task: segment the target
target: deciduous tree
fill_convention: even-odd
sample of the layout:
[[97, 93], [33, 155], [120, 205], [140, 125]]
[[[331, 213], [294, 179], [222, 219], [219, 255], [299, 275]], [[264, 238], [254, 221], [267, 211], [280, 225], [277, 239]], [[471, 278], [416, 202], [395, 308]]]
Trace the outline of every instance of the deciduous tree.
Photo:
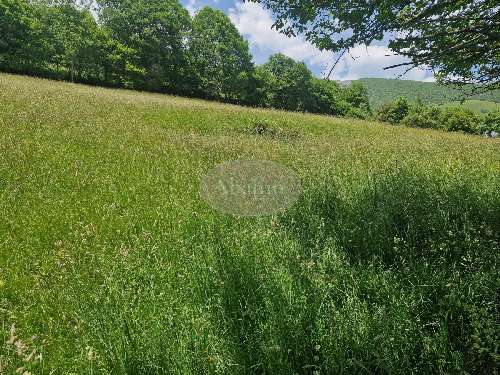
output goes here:
[[270, 57], [268, 61], [259, 68], [259, 76], [262, 86], [261, 90], [265, 93], [265, 99], [269, 105], [275, 108], [290, 110], [305, 111], [311, 107], [311, 84], [312, 74], [303, 62], [297, 62], [291, 58], [279, 53]]
[[377, 1], [355, 0], [296, 0], [292, 1], [270, 0], [250, 0], [262, 4], [273, 12], [276, 17], [275, 27], [291, 37], [301, 33], [320, 49], [343, 53], [358, 44], [370, 45], [373, 41], [389, 38], [389, 48], [399, 54], [406, 56], [410, 61], [393, 66], [403, 66], [410, 68], [425, 66], [434, 70], [440, 81], [459, 84], [478, 83], [482, 90], [498, 88], [500, 84], [500, 12], [498, 0], [381, 0]]
[[186, 56], [186, 41], [190, 27], [191, 19], [186, 9], [182, 7], [178, 0], [100, 0], [100, 19], [104, 26], [111, 31], [112, 37], [124, 45], [136, 51], [139, 57], [138, 66], [145, 71], [143, 79], [136, 83], [136, 87], [150, 90], [181, 93], [185, 90], [185, 85], [188, 66]]
[[230, 20], [223, 12], [205, 6], [195, 15], [189, 40], [190, 52], [197, 80], [199, 92], [206, 97], [234, 101], [245, 101], [248, 96], [249, 81], [251, 77], [253, 68], [252, 59], [249, 51], [248, 42], [244, 40]]

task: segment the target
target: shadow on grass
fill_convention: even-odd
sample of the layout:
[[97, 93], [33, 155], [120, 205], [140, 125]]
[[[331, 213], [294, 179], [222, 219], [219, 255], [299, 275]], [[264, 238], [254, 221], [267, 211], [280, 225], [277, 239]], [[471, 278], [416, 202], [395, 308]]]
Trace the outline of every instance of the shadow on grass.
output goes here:
[[[372, 373], [493, 373], [496, 367], [498, 286], [495, 266], [498, 258], [500, 207], [496, 189], [481, 190], [474, 182], [455, 179], [437, 183], [435, 179], [405, 171], [396, 171], [372, 180], [346, 199], [334, 189], [321, 187], [307, 191], [295, 209], [280, 217], [281, 232], [267, 242], [253, 240], [261, 226], [229, 220], [216, 221], [195, 233], [204, 244], [190, 261], [190, 282], [182, 281], [188, 309], [177, 306], [162, 310], [154, 299], [132, 319], [119, 316], [98, 331], [106, 332], [102, 342], [114, 344], [105, 350], [109, 353], [109, 368], [118, 373], [217, 373], [251, 374]], [[170, 300], [166, 297], [164, 306], [170, 306]], [[149, 309], [161, 311], [158, 316]], [[290, 238], [289, 244], [279, 241]]]
[[[233, 373], [361, 373], [422, 372], [427, 373], [452, 372], [458, 368], [474, 373], [489, 373], [495, 368], [496, 335], [494, 328], [497, 323], [495, 308], [496, 294], [495, 261], [498, 255], [500, 207], [494, 193], [480, 193], [472, 188], [473, 181], [450, 181], [446, 184], [436, 184], [435, 180], [406, 171], [397, 171], [373, 180], [346, 201], [333, 188], [309, 190], [296, 208], [280, 218], [286, 234], [295, 239], [298, 249], [281, 258], [275, 254], [265, 261], [256, 248], [251, 252], [241, 252], [226, 243], [217, 248], [214, 267], [218, 282], [207, 293], [220, 302], [212, 311], [213, 324], [221, 329], [234, 362]], [[348, 261], [347, 266], [340, 265], [320, 253], [332, 244]], [[306, 270], [303, 265], [309, 259], [323, 264], [321, 269]], [[290, 251], [284, 245], [278, 244], [273, 253]]]
[[[314, 340], [312, 336], [313, 326], [317, 312], [313, 301], [317, 296], [302, 295], [303, 299], [298, 306], [294, 306], [287, 296], [283, 287], [283, 280], [276, 275], [271, 275], [265, 261], [260, 260], [258, 254], [236, 254], [230, 249], [220, 249], [216, 269], [223, 286], [217, 290], [221, 303], [220, 308], [213, 319], [227, 330], [226, 336], [233, 345], [231, 351], [237, 365], [234, 369], [235, 373], [265, 373], [284, 374], [302, 370], [310, 365], [310, 370], [314, 370]], [[291, 270], [298, 284], [294, 294], [313, 289], [308, 279]]]
[[[392, 173], [374, 178], [348, 200], [341, 199], [339, 193], [332, 187], [310, 190], [302, 199], [296, 210], [283, 217], [282, 222], [286, 229], [299, 243], [304, 257], [314, 257], [324, 249], [325, 244], [333, 242], [349, 261], [352, 268], [363, 272], [373, 266], [395, 275], [398, 286], [403, 292], [412, 306], [412, 318], [418, 323], [412, 362], [425, 366], [426, 371], [451, 371], [455, 365], [472, 373], [492, 373], [496, 367], [498, 334], [493, 333], [498, 323], [498, 289], [496, 271], [500, 249], [500, 205], [498, 180], [486, 190], [477, 187], [474, 180], [450, 179], [437, 183], [436, 179], [400, 169]], [[396, 302], [388, 299], [381, 304], [386, 307]], [[360, 290], [365, 289], [361, 281]]]
[[467, 252], [482, 249], [484, 256], [493, 255], [492, 249], [500, 240], [500, 199], [492, 193], [484, 194], [472, 189], [473, 181], [452, 181], [444, 185], [437, 185], [435, 179], [402, 170], [373, 179], [348, 201], [342, 200], [334, 187], [321, 188], [308, 192], [299, 204], [297, 210], [284, 217], [283, 222], [288, 231], [299, 241], [306, 252], [322, 246], [328, 239], [333, 239], [345, 253], [353, 263], [378, 260], [387, 266], [405, 265], [410, 261], [424, 261], [434, 264], [457, 263]]

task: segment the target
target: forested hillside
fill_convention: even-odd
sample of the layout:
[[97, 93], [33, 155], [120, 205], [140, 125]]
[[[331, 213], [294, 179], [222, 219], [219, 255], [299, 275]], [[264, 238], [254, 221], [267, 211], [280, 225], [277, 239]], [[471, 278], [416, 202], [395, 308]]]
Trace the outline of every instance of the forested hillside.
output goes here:
[[[397, 79], [371, 78], [363, 78], [358, 80], [366, 89], [368, 93], [370, 104], [375, 108], [384, 103], [392, 101], [400, 97], [404, 97], [413, 102], [420, 100], [426, 104], [442, 104], [454, 101], [460, 101], [465, 92], [451, 86], [440, 85], [430, 82], [425, 82]], [[500, 103], [500, 90], [499, 90], [471, 96], [467, 98]]]

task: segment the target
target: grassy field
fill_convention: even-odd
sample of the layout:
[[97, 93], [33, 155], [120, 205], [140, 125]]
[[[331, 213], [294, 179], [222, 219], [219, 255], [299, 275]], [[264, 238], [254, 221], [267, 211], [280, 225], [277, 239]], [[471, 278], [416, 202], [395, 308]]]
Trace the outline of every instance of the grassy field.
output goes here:
[[[438, 105], [461, 100], [463, 95], [462, 91], [452, 88], [454, 87], [440, 85], [430, 82], [423, 82], [399, 79], [369, 78], [363, 78], [359, 80], [363, 85], [367, 89], [371, 104], [375, 109], [384, 103], [393, 101], [400, 97], [406, 97], [409, 101], [414, 102], [419, 99], [426, 104], [436, 104]], [[497, 103], [500, 103], [500, 89], [493, 92], [474, 95], [468, 103], [467, 107], [475, 111], [489, 110], [498, 108]]]
[[[99, 88], [0, 74], [0, 373], [43, 374], [200, 374], [205, 373], [250, 374], [495, 373], [498, 368], [498, 259], [500, 247], [500, 140], [353, 120], [246, 108], [161, 95]], [[300, 176], [304, 190], [297, 204], [283, 214], [254, 218], [239, 218], [216, 212], [199, 198], [199, 181], [208, 170], [222, 162], [237, 159], [267, 159], [288, 167]], [[279, 130], [255, 135], [245, 130], [263, 122]]]
[[500, 103], [493, 102], [489, 101], [479, 100], [467, 100], [462, 103], [458, 102], [452, 102], [441, 105], [444, 107], [460, 107], [471, 110], [479, 114], [485, 114], [489, 112], [498, 111], [500, 110]]

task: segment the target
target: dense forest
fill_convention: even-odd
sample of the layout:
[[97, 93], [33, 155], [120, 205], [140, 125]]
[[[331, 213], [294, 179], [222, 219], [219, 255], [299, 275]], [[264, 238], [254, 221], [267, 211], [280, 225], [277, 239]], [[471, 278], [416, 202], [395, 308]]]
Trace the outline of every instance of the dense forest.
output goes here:
[[99, 0], [92, 8], [74, 0], [48, 1], [0, 0], [0, 71], [25, 74], [69, 81], [182, 95], [248, 105], [363, 118], [371, 114], [366, 91], [358, 83], [344, 89], [334, 82], [315, 78], [305, 64], [280, 54], [271, 56], [268, 62], [257, 67], [253, 63], [248, 44], [223, 12], [205, 6], [193, 18], [177, 0]]

